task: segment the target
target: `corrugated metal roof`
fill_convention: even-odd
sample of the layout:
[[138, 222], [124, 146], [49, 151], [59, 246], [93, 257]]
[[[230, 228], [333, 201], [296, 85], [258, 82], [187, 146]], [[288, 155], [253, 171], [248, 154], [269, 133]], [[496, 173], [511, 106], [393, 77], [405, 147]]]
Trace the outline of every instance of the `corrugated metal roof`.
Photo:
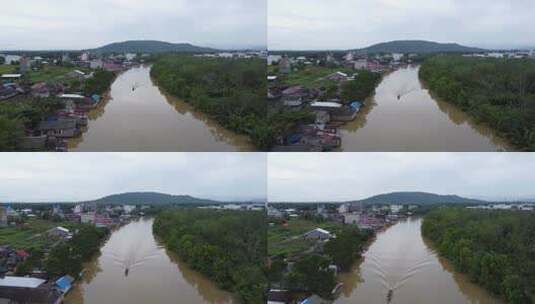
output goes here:
[[0, 286], [3, 287], [15, 287], [32, 288], [36, 288], [47, 281], [40, 279], [36, 278], [18, 277], [7, 276], [1, 279], [0, 280]]

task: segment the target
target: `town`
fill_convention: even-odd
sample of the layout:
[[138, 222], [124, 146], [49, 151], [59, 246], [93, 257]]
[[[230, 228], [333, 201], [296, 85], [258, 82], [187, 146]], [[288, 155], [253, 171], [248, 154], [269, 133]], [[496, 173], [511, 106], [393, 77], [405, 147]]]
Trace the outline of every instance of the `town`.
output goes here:
[[[93, 202], [76, 204], [25, 204], [9, 205], [5, 204], [0, 206], [0, 269], [0, 293], [18, 303], [60, 303], [65, 296], [70, 290], [74, 282], [83, 273], [63, 273], [73, 269], [80, 270], [85, 260], [81, 257], [73, 257], [66, 260], [62, 259], [61, 248], [68, 248], [78, 249], [82, 247], [90, 256], [96, 252], [111, 230], [126, 224], [133, 220], [150, 213], [154, 208], [148, 205], [114, 205], [100, 206]], [[95, 235], [99, 236], [97, 242], [91, 242]]]
[[[298, 117], [277, 139], [272, 151], [339, 151], [342, 141], [339, 129], [346, 124], [354, 120], [360, 115], [366, 115], [366, 109], [370, 109], [369, 99], [373, 94], [382, 77], [398, 69], [411, 65], [420, 64], [429, 58], [440, 53], [371, 53], [356, 51], [340, 52], [319, 52], [309, 51], [287, 53], [280, 51], [270, 53], [267, 60], [268, 68], [268, 92], [269, 112], [274, 113], [292, 113]], [[460, 54], [464, 57], [500, 59], [507, 60], [535, 58], [535, 51], [491, 51]], [[401, 92], [397, 96], [398, 101], [411, 92]]]

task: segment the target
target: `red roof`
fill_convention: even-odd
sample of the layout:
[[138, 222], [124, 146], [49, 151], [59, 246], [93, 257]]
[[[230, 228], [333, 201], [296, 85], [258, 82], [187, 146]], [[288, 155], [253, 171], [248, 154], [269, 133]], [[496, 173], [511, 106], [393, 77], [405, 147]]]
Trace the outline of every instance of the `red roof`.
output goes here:
[[31, 255], [24, 250], [17, 250], [16, 252], [17, 256], [25, 258], [30, 256]]

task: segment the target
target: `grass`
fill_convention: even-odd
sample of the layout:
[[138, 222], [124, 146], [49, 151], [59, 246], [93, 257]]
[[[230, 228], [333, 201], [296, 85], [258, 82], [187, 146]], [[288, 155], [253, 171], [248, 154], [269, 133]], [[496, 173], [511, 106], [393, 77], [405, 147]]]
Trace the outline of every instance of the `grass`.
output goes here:
[[11, 65], [0, 65], [0, 74], [5, 74], [14, 73], [16, 69], [17, 66]]
[[39, 234], [57, 226], [61, 226], [70, 229], [77, 227], [77, 224], [70, 222], [55, 222], [38, 219], [30, 219], [21, 227], [9, 227], [0, 229], [0, 245], [9, 245], [16, 249], [41, 248], [47, 244], [49, 240], [45, 237], [38, 236]]
[[28, 72], [28, 77], [31, 82], [56, 82], [63, 81], [66, 77], [67, 74], [73, 71], [78, 69], [84, 72], [84, 69], [77, 68], [73, 67], [67, 67], [51, 65], [45, 65], [37, 71], [32, 71]]
[[317, 66], [306, 66], [298, 71], [294, 71], [288, 75], [283, 77], [283, 82], [288, 85], [300, 85], [304, 86], [308, 88], [316, 88], [336, 84], [336, 82], [330, 80], [322, 79], [338, 71], [346, 73], [349, 75], [353, 74], [355, 72], [353, 70], [341, 67], [333, 67], [333, 68]]
[[292, 256], [303, 252], [309, 249], [315, 242], [315, 241], [306, 240], [300, 237], [303, 234], [316, 228], [321, 228], [336, 234], [342, 228], [342, 224], [329, 221], [330, 222], [315, 223], [317, 222], [301, 219], [291, 219], [286, 227], [279, 225], [273, 227], [269, 227], [268, 232], [268, 255], [270, 256], [279, 255]]

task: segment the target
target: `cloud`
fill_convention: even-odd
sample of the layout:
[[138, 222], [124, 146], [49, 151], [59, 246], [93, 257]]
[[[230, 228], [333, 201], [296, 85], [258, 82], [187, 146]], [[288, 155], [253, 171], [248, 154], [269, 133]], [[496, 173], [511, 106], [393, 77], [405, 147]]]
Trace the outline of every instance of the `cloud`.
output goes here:
[[310, 153], [287, 154], [283, 153], [270, 153], [268, 157], [268, 201], [340, 201], [360, 199], [383, 193], [398, 191], [422, 191], [443, 194], [455, 194], [473, 197], [482, 197], [496, 199], [524, 198], [528, 197], [535, 198], [532, 182], [535, 177], [535, 154], [529, 153], [336, 153], [332, 154]]
[[42, 153], [1, 153], [0, 160], [0, 201], [66, 201], [89, 200], [116, 193], [135, 191], [154, 191], [172, 194], [186, 194], [198, 197], [225, 200], [265, 199], [266, 195], [266, 155], [262, 153], [70, 153], [64, 154]]
[[267, 15], [266, 0], [229, 0], [225, 1], [199, 0], [79, 0], [68, 1], [60, 0], [27, 0], [10, 2], [9, 5], [3, 5], [0, 14], [0, 49], [5, 49], [6, 45], [12, 49], [73, 49], [94, 48], [111, 42], [140, 39], [163, 40], [171, 42], [189, 42], [200, 45], [223, 47], [236, 46], [265, 45]]
[[493, 1], [481, 0], [305, 0], [270, 0], [268, 7], [268, 45], [270, 49], [347, 49], [365, 47], [372, 44], [387, 41], [405, 39], [419, 39], [446, 42], [457, 42], [466, 45], [488, 47], [535, 46], [532, 25], [532, 13], [535, 9], [535, 2], [528, 0]]

